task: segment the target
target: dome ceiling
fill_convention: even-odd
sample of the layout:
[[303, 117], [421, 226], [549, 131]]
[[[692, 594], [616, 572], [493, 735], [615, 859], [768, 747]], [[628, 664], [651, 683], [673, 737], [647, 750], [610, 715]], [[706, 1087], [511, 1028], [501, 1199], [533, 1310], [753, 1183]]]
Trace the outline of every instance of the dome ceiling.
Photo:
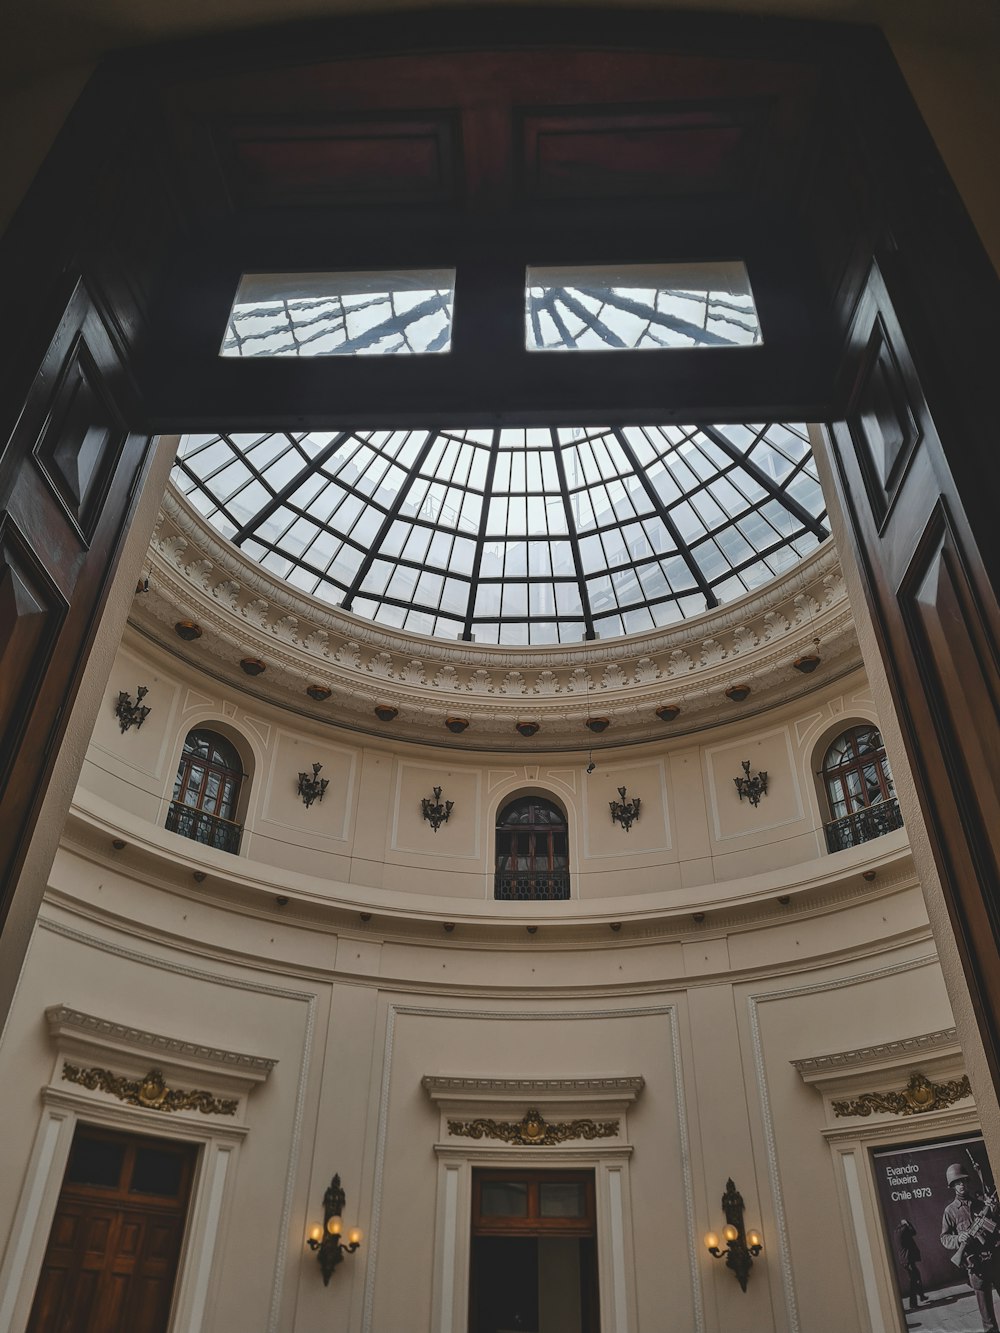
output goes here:
[[826, 537], [825, 508], [804, 425], [761, 425], [636, 426], [445, 430], [363, 430], [183, 436], [172, 479], [191, 504], [251, 560], [294, 588], [388, 628], [439, 638], [515, 647], [571, 643], [653, 632], [750, 593], [785, 571]]

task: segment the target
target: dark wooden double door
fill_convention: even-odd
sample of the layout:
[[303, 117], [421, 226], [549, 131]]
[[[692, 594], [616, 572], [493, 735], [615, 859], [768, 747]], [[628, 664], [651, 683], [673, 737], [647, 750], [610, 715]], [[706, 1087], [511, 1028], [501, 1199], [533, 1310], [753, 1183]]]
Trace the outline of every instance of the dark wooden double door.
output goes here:
[[80, 1127], [75, 1137], [46, 1250], [27, 1333], [166, 1333], [183, 1235], [196, 1151], [196, 1146]]

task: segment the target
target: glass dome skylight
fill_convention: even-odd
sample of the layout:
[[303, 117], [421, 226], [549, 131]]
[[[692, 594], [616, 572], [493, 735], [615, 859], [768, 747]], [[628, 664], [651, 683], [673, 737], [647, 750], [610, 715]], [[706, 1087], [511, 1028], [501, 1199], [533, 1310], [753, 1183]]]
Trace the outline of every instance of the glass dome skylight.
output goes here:
[[438, 430], [390, 430], [185, 436], [179, 448], [172, 479], [189, 501], [254, 561], [305, 592], [388, 626], [428, 635], [506, 645], [569, 643], [651, 630], [698, 614], [760, 586], [787, 568], [826, 536], [825, 508], [804, 425], [757, 425]]

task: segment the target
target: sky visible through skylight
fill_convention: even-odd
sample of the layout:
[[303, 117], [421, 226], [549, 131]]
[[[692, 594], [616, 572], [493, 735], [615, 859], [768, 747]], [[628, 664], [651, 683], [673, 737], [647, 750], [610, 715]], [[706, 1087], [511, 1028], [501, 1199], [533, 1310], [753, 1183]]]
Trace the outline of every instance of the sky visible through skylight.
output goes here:
[[826, 537], [825, 508], [804, 425], [772, 423], [764, 425], [638, 426], [437, 430], [364, 430], [185, 436], [179, 448], [172, 481], [217, 530], [263, 567], [306, 593], [387, 626], [445, 638], [517, 646], [578, 642], [646, 631], [687, 619], [759, 587], [793, 564]]

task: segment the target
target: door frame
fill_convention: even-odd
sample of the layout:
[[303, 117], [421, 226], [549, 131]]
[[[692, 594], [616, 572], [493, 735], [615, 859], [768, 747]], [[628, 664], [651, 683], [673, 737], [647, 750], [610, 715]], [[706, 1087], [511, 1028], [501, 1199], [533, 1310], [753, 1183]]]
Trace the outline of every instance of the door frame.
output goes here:
[[629, 1169], [632, 1145], [620, 1144], [605, 1149], [577, 1148], [456, 1147], [440, 1144], [435, 1147], [438, 1163], [431, 1333], [467, 1333], [471, 1261], [472, 1168], [497, 1169], [592, 1170], [595, 1190], [597, 1267], [600, 1327], [620, 1333], [637, 1333], [635, 1263], [631, 1216]]

